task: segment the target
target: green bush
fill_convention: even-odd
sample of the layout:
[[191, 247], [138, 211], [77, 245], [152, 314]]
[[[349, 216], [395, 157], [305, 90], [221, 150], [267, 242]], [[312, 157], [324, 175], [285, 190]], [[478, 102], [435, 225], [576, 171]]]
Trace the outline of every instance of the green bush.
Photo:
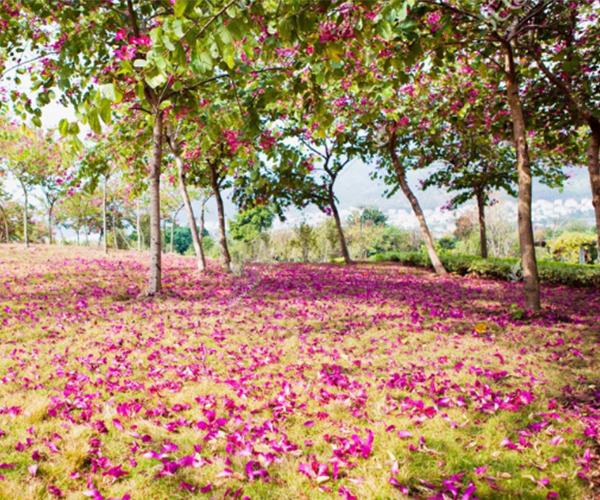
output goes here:
[[[461, 275], [473, 274], [478, 276], [508, 281], [512, 281], [520, 275], [520, 264], [518, 259], [506, 259], [492, 258], [484, 259], [478, 256], [451, 255], [443, 254], [439, 257], [448, 272]], [[575, 287], [600, 286], [600, 266], [582, 265], [558, 262], [540, 261], [538, 265], [538, 271], [541, 282], [567, 285]], [[430, 260], [427, 254], [415, 252], [388, 252], [374, 256], [370, 259], [375, 262], [398, 262], [410, 266], [432, 268]]]

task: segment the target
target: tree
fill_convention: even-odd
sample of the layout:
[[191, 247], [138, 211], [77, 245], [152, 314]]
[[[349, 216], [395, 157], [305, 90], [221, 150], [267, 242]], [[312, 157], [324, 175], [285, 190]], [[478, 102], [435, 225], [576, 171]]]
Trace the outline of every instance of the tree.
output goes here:
[[272, 226], [275, 217], [275, 213], [271, 207], [267, 206], [262, 206], [254, 208], [247, 209], [237, 213], [234, 219], [229, 221], [229, 232], [233, 239], [249, 243], [257, 239], [263, 233], [269, 230]]
[[[23, 208], [23, 241], [26, 247], [29, 248], [29, 211], [30, 207], [29, 198], [31, 191], [46, 181], [46, 176], [50, 177], [54, 174], [52, 168], [49, 164], [49, 153], [46, 149], [46, 134], [39, 132], [35, 132], [25, 127], [20, 127], [14, 122], [2, 121], [0, 131], [0, 147], [3, 151], [4, 163], [9, 172], [17, 179], [22, 190], [24, 199]], [[48, 188], [53, 184], [50, 180]]]
[[600, 115], [597, 110], [600, 106], [600, 82], [594, 69], [600, 56], [600, 48], [597, 42], [600, 36], [600, 28], [597, 23], [598, 5], [594, 1], [572, 2], [543, 2], [543, 23], [530, 30], [530, 36], [518, 38], [520, 48], [532, 59], [547, 83], [553, 86], [554, 90], [566, 100], [566, 119], [570, 120], [572, 130], [584, 124], [589, 130], [586, 154], [596, 220], [598, 246], [600, 246]]
[[387, 226], [387, 217], [379, 208], [372, 206], [367, 206], [361, 211], [360, 218], [360, 223], [365, 225], [382, 226]]
[[[532, 193], [532, 177], [529, 144], [521, 94], [522, 90], [519, 75], [519, 59], [515, 52], [516, 42], [539, 28], [548, 5], [547, 1], [532, 5], [528, 2], [506, 8], [502, 4], [488, 5], [486, 12], [494, 15], [494, 19], [482, 17], [478, 5], [469, 0], [429, 2], [420, 0], [418, 9], [410, 13], [423, 19], [423, 38], [432, 49], [432, 68], [443, 67], [442, 58], [452, 60], [456, 58], [456, 53], [445, 48], [456, 32], [464, 34], [462, 45], [469, 57], [476, 72], [484, 79], [494, 81], [500, 76], [504, 85], [506, 99], [512, 120], [513, 139], [517, 158], [518, 190], [518, 223], [524, 286], [525, 309], [537, 311], [541, 308], [539, 279], [536, 259], [531, 215]], [[452, 26], [452, 33], [446, 30], [442, 26]]]
[[435, 270], [438, 275], [445, 275], [446, 271], [436, 251], [433, 239], [426, 222], [424, 214], [418, 201], [408, 183], [406, 175], [406, 168], [400, 159], [399, 152], [400, 148], [410, 148], [411, 136], [399, 136], [399, 129], [400, 123], [388, 121], [384, 131], [380, 138], [383, 145], [382, 149], [381, 164], [387, 167], [388, 173], [392, 172], [395, 176], [386, 175], [386, 182], [390, 183], [396, 181], [392, 193], [399, 187], [408, 200], [417, 219], [425, 244], [429, 257]]
[[[178, 184], [182, 201], [185, 208], [190, 225], [191, 238], [197, 260], [197, 264], [198, 270], [202, 272], [207, 269], [207, 265], [202, 242], [202, 231], [199, 232], [196, 224], [196, 220], [191, 201], [187, 185], [187, 170], [189, 167], [185, 165], [184, 160], [182, 156], [181, 145], [179, 141], [179, 126], [174, 133], [174, 128], [168, 127], [168, 131], [166, 137], [170, 150], [173, 155], [177, 171]], [[204, 224], [204, 205], [206, 201], [206, 197], [203, 192], [201, 203], [201, 213], [202, 227]]]
[[[253, 71], [262, 69], [244, 63], [237, 53], [250, 54], [254, 63], [255, 46], [267, 53], [276, 48], [265, 44], [265, 39], [276, 37], [262, 28], [270, 21], [260, 2], [240, 7], [235, 0], [205, 1], [177, 0], [173, 3], [158, 0], [136, 3], [130, 0], [74, 2], [61, 2], [58, 6], [51, 0], [24, 0], [15, 7], [16, 16], [27, 19], [34, 28], [23, 32], [23, 38], [17, 38], [18, 51], [32, 40], [41, 57], [37, 70], [32, 72], [33, 89], [38, 91], [39, 106], [51, 101], [50, 89], [57, 87], [63, 92], [62, 100], [76, 107], [79, 119], [88, 123], [94, 132], [100, 133], [101, 122], [111, 123], [111, 104], [122, 102], [145, 113], [152, 132], [152, 143], [147, 177], [150, 197], [151, 236], [150, 241], [150, 268], [147, 295], [154, 295], [161, 291], [160, 178], [162, 163], [165, 118], [192, 115], [198, 110], [197, 91], [209, 82], [222, 81], [230, 82]], [[62, 121], [59, 127], [62, 133], [76, 135], [79, 126]], [[0, 45], [9, 43], [3, 34]], [[234, 70], [238, 62], [243, 70]], [[29, 106], [31, 112], [40, 111]]]

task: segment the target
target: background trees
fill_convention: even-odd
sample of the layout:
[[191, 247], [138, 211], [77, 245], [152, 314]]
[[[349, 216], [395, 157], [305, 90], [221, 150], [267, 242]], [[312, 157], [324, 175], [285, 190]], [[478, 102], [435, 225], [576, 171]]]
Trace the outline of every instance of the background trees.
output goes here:
[[[229, 230], [238, 241], [249, 242], [245, 233], [254, 217], [267, 219], [266, 204], [281, 217], [286, 207], [314, 204], [334, 221], [317, 231], [299, 223], [296, 238], [303, 258], [313, 258], [310, 248], [337, 235], [341, 256], [347, 262], [402, 243], [404, 237], [383, 224], [373, 223], [381, 237], [364, 240], [366, 210], [347, 224], [337, 204], [335, 184], [344, 168], [355, 158], [378, 163], [392, 194], [399, 189], [406, 195], [418, 220], [429, 257], [438, 273], [445, 272], [415, 190], [408, 182], [407, 171], [438, 165], [420, 187], [441, 186], [453, 193], [450, 209], [474, 199], [478, 207], [480, 255], [488, 256], [485, 213], [493, 192], [501, 190], [518, 195], [518, 223], [527, 309], [540, 308], [531, 208], [533, 177], [560, 186], [564, 165], [583, 156], [578, 134], [585, 129], [587, 160], [598, 222], [600, 211], [598, 92], [597, 6], [596, 2], [516, 4], [511, 8], [494, 5], [483, 11], [471, 1], [313, 2], [302, 0], [241, 2], [234, 0], [185, 0], [54, 2], [47, 0], [24, 0], [1, 13], [2, 78], [19, 86], [9, 92], [14, 115], [39, 127], [42, 107], [56, 100], [72, 107], [77, 121], [60, 120], [59, 133], [72, 139], [75, 156], [53, 134], [24, 129], [15, 120], [2, 121], [3, 164], [18, 180], [24, 196], [24, 242], [28, 242], [29, 199], [32, 192], [41, 193], [46, 202], [50, 240], [53, 213], [59, 205], [60, 228], [70, 224], [88, 240], [92, 231], [102, 233], [106, 248], [110, 231], [115, 248], [127, 245], [133, 228], [142, 247], [142, 210], [148, 213], [150, 268], [147, 295], [160, 293], [161, 251], [166, 240], [175, 250], [176, 218], [184, 206], [200, 271], [207, 269], [202, 246], [202, 221], [198, 232], [190, 186], [215, 197], [219, 221], [219, 246], [225, 270], [231, 267], [223, 195], [229, 188], [241, 214]], [[105, 190], [103, 224], [92, 223], [100, 188]], [[174, 186], [172, 202], [161, 211], [161, 173], [163, 185]], [[77, 172], [71, 185], [67, 165], [73, 157]], [[93, 132], [85, 139], [80, 138], [81, 124]], [[15, 234], [5, 216], [4, 235]], [[167, 219], [171, 220], [166, 238], [160, 232]], [[144, 192], [149, 200], [145, 207], [137, 206]]]

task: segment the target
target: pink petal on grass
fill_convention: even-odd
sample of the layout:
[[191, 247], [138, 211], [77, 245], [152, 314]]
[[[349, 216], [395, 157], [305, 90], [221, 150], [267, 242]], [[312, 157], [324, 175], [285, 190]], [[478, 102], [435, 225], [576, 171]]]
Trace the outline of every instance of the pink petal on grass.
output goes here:
[[404, 430], [401, 430], [397, 432], [397, 433], [400, 438], [409, 438], [413, 436], [413, 434], [408, 431]]
[[37, 464], [33, 464], [28, 466], [28, 470], [31, 475], [31, 476], [35, 476], [38, 468]]
[[178, 490], [184, 489], [192, 492], [196, 490], [196, 487], [189, 484], [184, 481], [182, 481], [179, 486]]

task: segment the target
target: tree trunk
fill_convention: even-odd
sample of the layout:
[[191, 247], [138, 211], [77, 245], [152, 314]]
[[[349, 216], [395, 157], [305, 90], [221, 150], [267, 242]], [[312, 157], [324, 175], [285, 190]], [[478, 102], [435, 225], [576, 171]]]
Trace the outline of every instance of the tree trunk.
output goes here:
[[105, 254], [108, 254], [107, 237], [107, 178], [105, 175], [103, 186], [103, 218], [102, 235], [103, 249]]
[[161, 218], [160, 209], [160, 179], [163, 148], [163, 112], [157, 109], [155, 115], [153, 130], [152, 155], [150, 163], [150, 176], [149, 180], [150, 200], [150, 263], [149, 280], [147, 292], [148, 295], [154, 295], [161, 292], [161, 231], [160, 222]]
[[[203, 259], [204, 258], [203, 245], [203, 240], [205, 229], [205, 204], [209, 199], [211, 195], [203, 195], [200, 200], [200, 218], [199, 225], [200, 245], [202, 252]], [[206, 268], [206, 262], [205, 265]]]
[[28, 218], [28, 194], [25, 185], [21, 182], [22, 187], [24, 194], [24, 210], [23, 214], [24, 220], [24, 239], [25, 247], [29, 249]]
[[136, 202], [137, 206], [137, 219], [136, 223], [137, 229], [137, 234], [138, 252], [142, 252], [141, 233], [141, 223], [140, 204], [139, 199], [138, 197]]
[[532, 179], [531, 170], [522, 105], [520, 99], [513, 50], [509, 42], [503, 43], [505, 59], [505, 77], [507, 88], [507, 97], [512, 117], [514, 138], [517, 156], [518, 180], [518, 228], [524, 284], [524, 304], [526, 309], [536, 311], [541, 309], [540, 288], [535, 251], [532, 218]]
[[119, 249], [118, 243], [117, 224], [117, 213], [116, 208], [115, 206], [115, 211], [113, 214], [113, 240], [115, 249]]
[[48, 212], [48, 238], [49, 236], [48, 244], [51, 245], [52, 243], [52, 208], [51, 206]]
[[488, 251], [486, 230], [485, 211], [485, 202], [483, 190], [480, 188], [476, 188], [476, 197], [478, 210], [478, 214], [480, 234], [480, 251], [481, 257], [485, 259], [488, 258]]
[[592, 116], [588, 121], [591, 131], [590, 143], [587, 149], [587, 157], [588, 169], [592, 192], [592, 202], [594, 207], [595, 213], [597, 235], [598, 249], [600, 253], [600, 157], [600, 120]]
[[5, 233], [5, 239], [6, 243], [9, 243], [10, 237], [10, 233], [7, 215], [3, 207], [1, 206], [0, 205], [0, 210], [2, 213], [4, 225]]
[[395, 146], [395, 135], [393, 135], [389, 143], [389, 151], [393, 164], [401, 189], [408, 200], [418, 220], [429, 256], [435, 271], [439, 275], [445, 275], [446, 271], [435, 249], [434, 242], [425, 220], [422, 210], [416, 197], [408, 185], [406, 178], [406, 173], [404, 169], [401, 165], [396, 153]]
[[352, 262], [350, 256], [347, 246], [341, 223], [340, 217], [337, 208], [333, 194], [333, 186], [329, 185], [329, 193], [328, 195], [329, 199], [329, 203], [335, 222], [339, 240], [341, 250], [344, 260], [345, 264], [349, 264]]
[[[168, 243], [166, 239], [167, 237], [166, 217], [162, 217], [162, 234], [165, 239], [164, 242], [164, 247], [162, 250], [163, 253], [167, 253]], [[163, 243], [161, 240], [161, 244]]]
[[188, 219], [191, 232], [192, 240], [197, 260], [197, 264], [198, 270], [202, 272], [206, 270], [207, 266], [201, 240], [202, 236], [202, 233], [198, 234], [198, 229], [196, 225], [196, 221], [185, 180], [185, 173], [184, 169], [183, 158], [179, 155], [178, 151], [173, 151], [174, 147], [172, 149], [175, 156], [175, 162], [178, 170], [179, 186], [182, 199]]
[[217, 205], [219, 224], [219, 240], [224, 268], [229, 272], [231, 271], [231, 259], [228, 248], [226, 236], [225, 218], [224, 209], [222, 198], [220, 193], [220, 189], [217, 172], [217, 164], [215, 163], [209, 164], [211, 176], [211, 185]]

